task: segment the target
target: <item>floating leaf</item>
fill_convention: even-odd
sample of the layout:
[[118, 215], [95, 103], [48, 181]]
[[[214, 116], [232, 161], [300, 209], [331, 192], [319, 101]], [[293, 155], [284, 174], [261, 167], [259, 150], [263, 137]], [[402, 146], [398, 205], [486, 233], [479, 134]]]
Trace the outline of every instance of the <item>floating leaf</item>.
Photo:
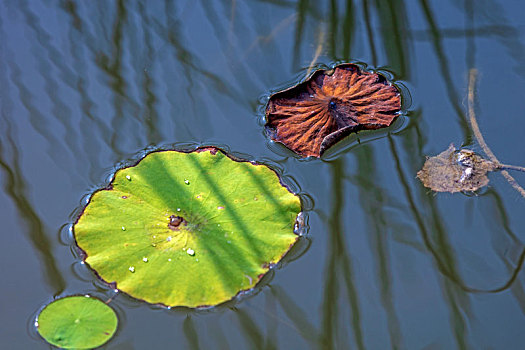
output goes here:
[[376, 73], [363, 71], [355, 64], [342, 64], [330, 70], [318, 70], [306, 81], [286, 90], [277, 93], [271, 96], [266, 109], [266, 129], [273, 140], [282, 143], [302, 157], [314, 156], [319, 157], [329, 148], [354, 131], [376, 129], [389, 126], [400, 112], [401, 100], [399, 91], [382, 76]]
[[109, 187], [95, 193], [74, 227], [76, 242], [86, 255], [85, 260], [103, 280], [116, 284], [117, 288], [134, 297], [154, 304], [195, 307], [214, 305], [230, 300], [241, 291], [252, 289], [267, 271], [285, 255], [298, 238], [294, 231], [294, 224], [301, 209], [300, 199], [282, 186], [276, 173], [266, 166], [233, 159], [213, 147], [192, 152], [164, 151], [150, 153], [135, 166], [119, 170]]
[[71, 296], [56, 300], [49, 304], [40, 312], [36, 323], [39, 334], [49, 343], [60, 348], [69, 349], [89, 349], [99, 347], [108, 341], [113, 335], [117, 329], [118, 319], [113, 309], [97, 298], [86, 296]]
[[452, 143], [449, 148], [436, 156], [427, 158], [423, 168], [417, 173], [417, 177], [421, 180], [424, 186], [438, 192], [446, 192], [475, 191], [489, 183], [487, 172], [497, 170], [499, 166], [490, 161], [486, 160], [472, 151], [467, 149], [456, 150]]

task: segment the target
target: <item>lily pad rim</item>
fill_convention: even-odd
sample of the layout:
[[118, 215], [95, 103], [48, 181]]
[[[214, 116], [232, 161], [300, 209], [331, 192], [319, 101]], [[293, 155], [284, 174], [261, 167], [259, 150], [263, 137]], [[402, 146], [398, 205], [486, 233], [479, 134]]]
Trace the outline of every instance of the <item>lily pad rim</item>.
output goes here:
[[117, 311], [114, 307], [110, 306], [101, 298], [97, 296], [90, 293], [75, 293], [53, 298], [49, 301], [41, 306], [33, 315], [36, 315], [32, 319], [32, 327], [40, 340], [42, 340], [47, 344], [51, 345], [54, 348], [59, 348], [54, 345], [50, 343], [42, 336], [38, 330], [39, 324], [38, 322], [40, 314], [51, 304], [60, 300], [69, 298], [74, 297], [80, 297], [94, 299], [99, 301], [106, 305], [110, 309], [112, 310], [117, 320], [116, 327], [115, 331], [109, 339], [98, 347], [106, 345], [113, 339], [117, 336], [121, 329], [120, 325], [122, 320]]
[[[75, 226], [84, 213], [94, 195], [100, 191], [112, 190], [116, 172], [137, 166], [146, 156], [154, 153], [174, 151], [182, 153], [203, 152], [209, 151], [214, 153], [220, 152], [227, 157], [236, 162], [247, 162], [257, 166], [264, 166], [270, 169], [277, 177], [281, 186], [285, 188], [289, 192], [299, 198], [301, 207], [299, 212], [296, 217], [296, 224], [298, 219], [302, 214], [305, 224], [308, 220], [308, 212], [313, 210], [313, 201], [310, 196], [300, 190], [298, 183], [291, 177], [284, 173], [284, 169], [280, 168], [277, 163], [273, 164], [267, 160], [263, 161], [256, 160], [251, 156], [236, 152], [229, 152], [225, 150], [230, 148], [223, 146], [190, 144], [190, 148], [173, 146], [152, 148], [148, 147], [137, 153], [137, 157], [120, 163], [122, 167], [115, 167], [111, 174], [107, 179], [110, 180], [106, 184], [87, 194], [87, 199], [81, 204], [82, 208], [76, 216], [71, 228], [73, 242], [72, 244], [76, 254], [83, 264], [88, 267], [89, 271], [95, 275], [97, 281], [102, 282], [102, 287], [113, 289], [133, 300], [139, 301], [151, 306], [156, 306], [170, 310], [176, 309], [197, 310], [205, 310], [214, 309], [220, 306], [233, 302], [234, 304], [239, 301], [240, 297], [249, 296], [258, 293], [262, 286], [261, 283], [270, 272], [280, 267], [284, 261], [283, 260], [297, 243], [301, 239], [309, 239], [307, 234], [308, 230], [308, 225], [304, 226], [306, 234], [297, 234], [294, 229], [295, 240], [280, 257], [275, 264], [269, 265], [266, 272], [260, 275], [254, 287], [242, 290], [238, 292], [230, 299], [216, 305], [200, 305], [196, 307], [180, 306], [170, 306], [160, 303], [150, 303], [142, 299], [133, 296], [119, 289], [117, 283], [104, 280], [94, 268], [92, 268], [86, 260], [88, 255], [78, 244], [74, 231]], [[297, 187], [298, 192], [290, 187]]]

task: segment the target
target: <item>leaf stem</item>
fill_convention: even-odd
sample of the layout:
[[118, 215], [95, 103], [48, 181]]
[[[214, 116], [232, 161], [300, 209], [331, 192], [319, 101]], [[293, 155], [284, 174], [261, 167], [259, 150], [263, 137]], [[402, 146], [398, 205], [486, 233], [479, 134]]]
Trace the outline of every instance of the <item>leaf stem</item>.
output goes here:
[[[481, 132], [475, 116], [474, 107], [474, 89], [477, 75], [477, 71], [475, 68], [471, 68], [469, 72], [468, 104], [468, 111], [470, 124], [476, 139], [487, 156], [487, 157], [501, 169], [510, 169], [514, 170], [525, 171], [525, 168], [517, 166], [505, 165], [500, 162], [499, 161], [486, 143]], [[525, 198], [525, 191], [506, 170], [502, 170], [501, 173], [513, 188], [517, 191]]]

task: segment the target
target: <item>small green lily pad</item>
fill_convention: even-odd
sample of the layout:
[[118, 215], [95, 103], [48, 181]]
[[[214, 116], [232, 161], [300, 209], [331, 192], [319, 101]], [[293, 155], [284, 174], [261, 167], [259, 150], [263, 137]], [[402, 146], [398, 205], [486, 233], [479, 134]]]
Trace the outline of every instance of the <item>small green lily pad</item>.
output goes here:
[[39, 334], [49, 343], [60, 348], [69, 349], [90, 349], [98, 347], [107, 342], [113, 335], [117, 329], [118, 319], [113, 309], [98, 299], [88, 296], [71, 296], [56, 300], [49, 304], [40, 312], [36, 323]]
[[76, 243], [86, 254], [85, 261], [104, 281], [115, 284], [117, 288], [133, 297], [155, 304], [193, 307], [212, 306], [229, 300], [242, 291], [252, 289], [267, 271], [285, 255], [298, 238], [294, 231], [295, 220], [301, 209], [300, 199], [281, 184], [278, 174], [266, 166], [231, 158], [216, 148], [204, 148], [193, 152], [161, 151], [150, 153], [134, 166], [118, 170], [110, 186], [95, 193], [74, 227]]

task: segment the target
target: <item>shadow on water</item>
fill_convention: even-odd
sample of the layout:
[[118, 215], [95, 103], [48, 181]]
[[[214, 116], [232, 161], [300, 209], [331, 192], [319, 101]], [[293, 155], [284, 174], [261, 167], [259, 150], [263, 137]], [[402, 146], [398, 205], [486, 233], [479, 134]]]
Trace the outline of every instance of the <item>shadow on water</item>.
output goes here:
[[[171, 208], [174, 214], [177, 204], [162, 188], [171, 188], [175, 186], [183, 198], [190, 198], [188, 213], [195, 213], [207, 219], [207, 225], [212, 225], [214, 231], [218, 234], [207, 236], [207, 240], [200, 240], [200, 244], [204, 247], [212, 260], [216, 273], [226, 290], [233, 290], [229, 276], [244, 275], [243, 268], [251, 266], [250, 259], [253, 255], [262, 265], [270, 262], [264, 261], [263, 252], [265, 248], [265, 241], [253, 236], [244, 217], [235, 209], [234, 198], [230, 198], [227, 193], [236, 190], [240, 184], [236, 183], [229, 184], [219, 183], [209, 175], [209, 169], [204, 167], [192, 153], [187, 158], [192, 168], [192, 183], [204, 182], [211, 189], [210, 193], [203, 194], [205, 199], [213, 197], [227, 209], [223, 214], [229, 216], [229, 221], [235, 226], [235, 233], [250, 246], [251, 251], [245, 251], [220, 239], [230, 233], [212, 221], [217, 214], [204, 206], [196, 197], [196, 193], [191, 191], [187, 185], [178, 183], [168, 169], [168, 165], [163, 163], [160, 159], [154, 157], [149, 160], [151, 167], [157, 169], [155, 173], [143, 177], [150, 189], [154, 190], [167, 208]], [[289, 210], [278, 203], [274, 196], [261, 183], [261, 179], [249, 168], [253, 165], [247, 162], [240, 162], [239, 164], [251, 179], [251, 186], [264, 191], [260, 194], [269, 201], [269, 206], [273, 206], [276, 215], [284, 215], [284, 211]], [[226, 156], [221, 161], [230, 161]], [[221, 162], [220, 158], [215, 158], [215, 162]], [[282, 219], [290, 219], [287, 215]], [[235, 264], [228, 263], [235, 260]], [[292, 225], [289, 230], [294, 230]]]
[[[227, 276], [231, 276], [236, 274], [238, 267], [225, 263], [225, 260], [238, 260], [241, 265], [249, 266], [245, 257], [245, 253], [221, 240], [214, 239], [211, 243], [201, 239], [201, 243], [207, 250], [210, 257], [214, 262], [214, 266], [218, 277], [221, 279], [224, 287], [228, 290], [232, 289]], [[176, 205], [166, 192], [161, 190], [164, 186], [177, 186], [177, 190], [186, 198], [192, 198], [191, 206], [191, 211], [195, 213], [200, 213], [205, 216], [206, 210], [195, 198], [194, 194], [187, 191], [183, 185], [176, 185], [177, 183], [167, 170], [166, 165], [156, 158], [152, 158], [151, 161], [158, 170], [155, 177], [145, 177], [145, 181], [149, 183], [150, 187], [155, 190], [157, 195], [162, 199], [167, 208], [173, 208], [173, 212], [175, 212]], [[241, 223], [242, 233], [245, 237], [248, 233], [243, 222]], [[214, 229], [220, 232], [217, 236], [223, 236], [228, 233], [217, 227]], [[227, 200], [223, 201], [225, 207], [229, 208], [231, 203]], [[257, 248], [255, 251], [258, 256], [262, 255]], [[228, 257], [230, 259], [220, 259], [220, 255]], [[244, 219], [234, 215], [237, 219], [242, 221]], [[252, 245], [254, 240], [251, 240]]]

